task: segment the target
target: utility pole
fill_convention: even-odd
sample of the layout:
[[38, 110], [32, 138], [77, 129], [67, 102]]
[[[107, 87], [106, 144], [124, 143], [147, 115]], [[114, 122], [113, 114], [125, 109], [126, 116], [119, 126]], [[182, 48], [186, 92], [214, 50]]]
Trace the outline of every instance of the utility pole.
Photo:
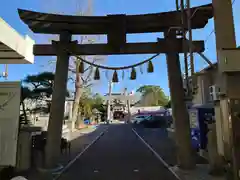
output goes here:
[[189, 50], [190, 62], [191, 76], [193, 76], [195, 71], [194, 66], [194, 59], [192, 49], [192, 35], [191, 20], [192, 17], [190, 16], [192, 16], [191, 11], [191, 5], [190, 0], [186, 0], [187, 14], [187, 22], [188, 30], [189, 36], [188, 34], [189, 44]]
[[[238, 71], [232, 73], [228, 73], [224, 72], [222, 74], [219, 70], [219, 77], [218, 84], [221, 88], [221, 92], [225, 92], [225, 96], [220, 99], [220, 110], [221, 108], [221, 102], [228, 101], [228, 104], [230, 112], [226, 112], [229, 118], [220, 119], [220, 123], [223, 123], [223, 121], [228, 121], [231, 125], [230, 131], [232, 131], [231, 135], [232, 135], [231, 139], [232, 147], [232, 157], [231, 159], [233, 168], [234, 176], [232, 179], [239, 180], [240, 158], [240, 130], [239, 132], [240, 124], [239, 120], [240, 102], [240, 94], [239, 92], [240, 86], [238, 82], [240, 78], [240, 72]], [[232, 4], [231, 0], [212, 0], [214, 9], [214, 18], [216, 41], [216, 45], [218, 64], [220, 64], [220, 56], [219, 51], [226, 49], [236, 49], [236, 43], [234, 25], [232, 8]], [[216, 120], [217, 129], [219, 129], [221, 125], [218, 125]], [[222, 110], [229, 111], [224, 109]], [[231, 59], [228, 60], [231, 61]]]
[[111, 100], [112, 86], [112, 81], [109, 81], [109, 86], [108, 99], [109, 97], [107, 104], [107, 122], [110, 122], [111, 118]]
[[[177, 147], [178, 166], [182, 169], [190, 170], [195, 168], [195, 161], [191, 144], [190, 124], [188, 112], [187, 107], [185, 101], [185, 93], [183, 87], [183, 83], [179, 58], [179, 54], [169, 53], [166, 54], [168, 74], [170, 91], [172, 102], [172, 110], [174, 122], [175, 134], [175, 140]], [[176, 0], [176, 9], [177, 11], [181, 10], [182, 17], [182, 26], [179, 30], [169, 29], [169, 31], [164, 33], [165, 38], [171, 43], [171, 39], [172, 40], [176, 39], [178, 34], [181, 33], [183, 39], [184, 57], [185, 70], [185, 74], [187, 89], [189, 89], [188, 82], [188, 58], [187, 54], [190, 50], [190, 57], [192, 55], [192, 51], [190, 46], [186, 47], [186, 34], [185, 27], [189, 20], [185, 17], [190, 18], [188, 13], [188, 17], [186, 16], [185, 11], [184, 4], [184, 0], [180, 0], [180, 9], [179, 8], [179, 1]], [[191, 30], [191, 26], [188, 25], [189, 30], [189, 36], [192, 36]], [[190, 2], [188, 1], [187, 7], [190, 8]], [[192, 56], [190, 60], [193, 60]], [[191, 46], [191, 41], [189, 45]], [[189, 38], [192, 40], [192, 37]]]
[[126, 99], [125, 103], [126, 101], [126, 103], [128, 114], [128, 119], [127, 119], [129, 123], [131, 119], [130, 105], [130, 95], [131, 94], [127, 93], [127, 88], [124, 89], [124, 94]]
[[129, 100], [130, 95], [128, 94], [127, 104], [128, 114], [128, 122], [132, 121], [131, 120], [131, 116], [130, 105], [130, 98]]

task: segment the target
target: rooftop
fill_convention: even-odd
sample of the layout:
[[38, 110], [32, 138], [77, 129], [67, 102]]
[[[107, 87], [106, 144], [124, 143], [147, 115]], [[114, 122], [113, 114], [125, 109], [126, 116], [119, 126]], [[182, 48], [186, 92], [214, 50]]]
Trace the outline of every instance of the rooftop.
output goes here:
[[0, 27], [1, 31], [0, 36], [0, 64], [31, 64], [34, 62], [33, 47], [33, 46], [35, 42], [28, 36], [23, 37], [14, 29], [1, 18], [0, 19]]
[[[119, 23], [123, 22], [125, 26], [126, 33], [132, 33], [155, 32], [163, 32], [171, 27], [178, 27], [182, 25], [180, 11], [174, 11], [166, 12], [151, 14], [129, 15], [125, 15], [123, 14], [119, 15], [95, 16], [76, 16], [53, 14], [43, 13], [20, 9], [18, 9], [19, 15], [22, 21], [27, 24], [32, 31], [36, 33], [40, 33], [59, 34], [64, 30], [69, 32], [73, 34], [108, 34], [109, 25], [114, 25], [115, 23]], [[191, 22], [192, 29], [196, 29], [205, 27], [209, 19], [213, 18], [213, 9], [212, 4], [207, 4], [205, 5], [191, 8], [190, 10], [192, 15]], [[171, 21], [168, 20], [171, 19]]]

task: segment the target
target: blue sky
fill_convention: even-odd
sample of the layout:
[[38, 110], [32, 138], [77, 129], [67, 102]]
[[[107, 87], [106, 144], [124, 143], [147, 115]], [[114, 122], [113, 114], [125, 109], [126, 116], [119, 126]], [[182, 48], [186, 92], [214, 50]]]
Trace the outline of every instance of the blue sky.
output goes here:
[[[60, 12], [68, 14], [73, 14], [80, 9], [86, 9], [86, 0], [7, 0], [1, 0], [0, 16], [8, 23], [20, 33], [23, 35], [29, 34], [37, 43], [47, 42], [50, 36], [42, 35], [35, 35], [28, 29], [26, 25], [22, 23], [17, 14], [17, 8], [29, 9], [34, 11], [55, 12]], [[93, 11], [94, 15], [119, 14], [134, 14], [153, 13], [174, 10], [175, 6], [175, 0], [97, 0], [93, 0]], [[169, 94], [165, 54], [163, 54], [153, 60], [155, 71], [153, 74], [146, 74], [146, 66], [143, 66], [144, 73], [142, 75], [137, 68], [137, 80], [133, 81], [128, 80], [129, 72], [125, 71], [123, 80], [120, 72], [119, 75], [120, 82], [114, 85], [113, 91], [122, 91], [126, 86], [129, 90], [135, 90], [140, 86], [146, 84], [160, 85], [168, 96]], [[47, 61], [52, 57], [35, 57], [35, 64], [31, 65], [9, 65], [9, 80], [21, 80], [28, 74], [34, 74], [44, 70], [43, 64], [47, 65]], [[210, 37], [209, 35], [213, 29], [213, 20], [212, 19], [204, 29], [197, 30], [193, 32], [193, 38], [196, 40], [207, 40], [205, 45], [206, 49], [204, 53], [206, 56], [214, 62], [216, 61], [215, 40], [214, 32]], [[111, 66], [118, 66], [129, 65], [144, 60], [152, 55], [122, 55], [120, 56], [108, 56], [105, 61], [104, 64]], [[162, 33], [153, 33], [155, 34], [129, 35], [127, 38], [129, 42], [139, 42], [156, 41], [156, 37], [162, 37]], [[236, 0], [234, 5], [235, 25], [237, 41], [238, 43], [240, 40], [239, 34], [240, 30], [240, 16], [237, 16], [237, 10], [240, 6], [240, 0]], [[108, 88], [106, 79], [104, 73], [101, 73], [102, 80], [95, 85], [95, 90], [101, 93], [106, 93]], [[208, 65], [196, 54], [195, 56], [195, 69], [199, 70]], [[203, 5], [211, 2], [211, 0], [192, 0], [191, 2], [192, 6]], [[3, 64], [0, 69], [3, 68]]]

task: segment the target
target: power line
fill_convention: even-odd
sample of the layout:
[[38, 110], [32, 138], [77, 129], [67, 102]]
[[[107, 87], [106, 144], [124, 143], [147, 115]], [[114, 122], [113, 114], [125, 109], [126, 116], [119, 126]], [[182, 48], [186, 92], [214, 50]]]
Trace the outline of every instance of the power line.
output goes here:
[[212, 30], [204, 41], [204, 43], [206, 43], [214, 32], [215, 32], [215, 31], [214, 27], [213, 30]]

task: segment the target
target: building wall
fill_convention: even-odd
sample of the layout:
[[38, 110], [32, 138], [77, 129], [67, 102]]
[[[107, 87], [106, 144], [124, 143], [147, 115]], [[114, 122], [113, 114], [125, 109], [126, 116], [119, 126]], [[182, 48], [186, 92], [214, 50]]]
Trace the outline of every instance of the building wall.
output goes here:
[[[215, 115], [216, 123], [217, 143], [217, 147], [219, 155], [223, 156], [228, 160], [230, 159], [231, 155], [231, 141], [230, 124], [228, 112], [228, 104], [227, 100], [225, 101], [221, 101], [221, 103], [215, 103]], [[213, 68], [215, 69], [209, 69], [201, 72], [205, 72], [204, 74], [197, 77], [198, 92], [197, 93], [194, 97], [192, 101], [195, 104], [204, 104], [212, 102], [210, 99], [209, 88], [209, 86], [216, 85], [222, 82], [218, 75], [217, 68]]]
[[[28, 114], [28, 117], [31, 122], [32, 126], [35, 126], [40, 127], [44, 130], [46, 131], [48, 126], [49, 117], [49, 113], [36, 113], [32, 114]], [[40, 102], [40, 101], [36, 103], [37, 102], [28, 100], [27, 102], [26, 100], [26, 107], [30, 109], [31, 109], [35, 108], [39, 106], [43, 106], [45, 105], [45, 101]], [[65, 110], [64, 117], [66, 118], [69, 117], [69, 119], [71, 115], [70, 115], [71, 113], [73, 101], [65, 101]], [[65, 120], [67, 119], [63, 119]]]
[[193, 104], [204, 104], [212, 102], [210, 98], [209, 90], [209, 86], [215, 85], [217, 82], [217, 69], [210, 69], [212, 70], [205, 71], [204, 74], [198, 75], [197, 78], [197, 85], [198, 89], [196, 94], [194, 96], [193, 101], [192, 99]]
[[199, 76], [197, 78], [197, 85], [198, 89], [196, 94], [194, 95], [193, 100], [192, 99], [193, 104], [203, 104], [203, 100], [202, 87], [202, 78], [203, 77]]

